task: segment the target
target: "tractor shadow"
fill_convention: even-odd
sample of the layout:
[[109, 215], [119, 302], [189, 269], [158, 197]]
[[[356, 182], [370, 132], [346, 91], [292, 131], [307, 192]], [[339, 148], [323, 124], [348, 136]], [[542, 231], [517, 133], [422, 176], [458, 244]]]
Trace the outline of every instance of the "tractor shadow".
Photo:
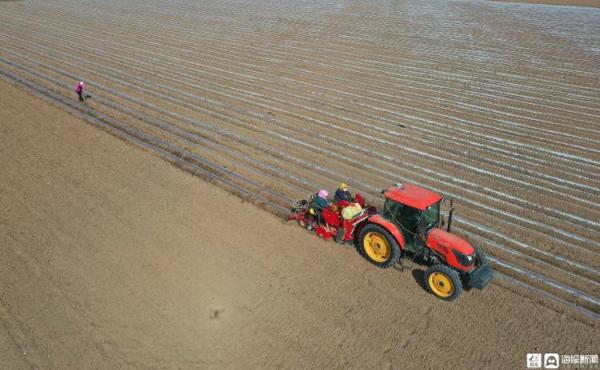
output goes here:
[[411, 274], [416, 283], [425, 291], [428, 291], [425, 282], [425, 271], [420, 269], [414, 269], [414, 267], [411, 271]]

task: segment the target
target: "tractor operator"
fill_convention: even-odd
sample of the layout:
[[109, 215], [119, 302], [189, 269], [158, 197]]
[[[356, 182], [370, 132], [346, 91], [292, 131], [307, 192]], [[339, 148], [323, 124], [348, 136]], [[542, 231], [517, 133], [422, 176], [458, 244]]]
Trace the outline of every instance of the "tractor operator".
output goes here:
[[354, 199], [352, 195], [349, 191], [349, 189], [348, 185], [344, 183], [340, 183], [340, 184], [334, 195], [334, 201], [337, 203], [341, 201], [354, 202]]

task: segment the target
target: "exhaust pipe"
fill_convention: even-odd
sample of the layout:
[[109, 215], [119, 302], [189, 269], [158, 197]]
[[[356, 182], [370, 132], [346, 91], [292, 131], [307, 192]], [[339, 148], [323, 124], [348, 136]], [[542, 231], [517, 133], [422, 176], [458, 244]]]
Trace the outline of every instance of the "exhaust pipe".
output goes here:
[[450, 202], [450, 207], [448, 215], [448, 217], [447, 232], [450, 233], [451, 231], [451, 226], [454, 209], [453, 203], [453, 199], [451, 199]]

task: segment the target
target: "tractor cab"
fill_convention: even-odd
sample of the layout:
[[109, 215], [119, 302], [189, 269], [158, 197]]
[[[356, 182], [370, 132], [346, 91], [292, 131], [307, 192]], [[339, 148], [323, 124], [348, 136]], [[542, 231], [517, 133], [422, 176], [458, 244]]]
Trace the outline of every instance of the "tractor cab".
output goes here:
[[383, 191], [385, 199], [384, 205], [381, 213], [384, 218], [394, 223], [401, 231], [404, 237], [406, 250], [414, 253], [425, 247], [425, 237], [428, 231], [439, 226], [441, 221], [440, 205], [443, 198], [437, 194], [428, 190], [412, 184], [398, 184]]

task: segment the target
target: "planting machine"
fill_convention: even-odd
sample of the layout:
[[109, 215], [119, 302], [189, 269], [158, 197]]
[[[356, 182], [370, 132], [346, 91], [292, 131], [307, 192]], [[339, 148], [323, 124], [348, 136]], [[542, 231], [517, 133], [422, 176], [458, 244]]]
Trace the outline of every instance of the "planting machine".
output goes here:
[[316, 212], [311, 206], [312, 199], [297, 201], [288, 220], [295, 220], [302, 226], [315, 232], [320, 237], [354, 245], [362, 256], [371, 263], [380, 268], [388, 268], [399, 262], [400, 258], [408, 257], [428, 267], [424, 277], [427, 289], [436, 296], [447, 301], [455, 299], [461, 294], [463, 287], [483, 289], [491, 280], [493, 273], [482, 250], [473, 247], [466, 241], [450, 232], [453, 208], [450, 204], [446, 231], [442, 228], [444, 224], [440, 209], [443, 197], [429, 190], [409, 183], [393, 185], [382, 191], [385, 201], [381, 212], [369, 204], [357, 193], [353, 203], [344, 201], [332, 204], [320, 212]]

